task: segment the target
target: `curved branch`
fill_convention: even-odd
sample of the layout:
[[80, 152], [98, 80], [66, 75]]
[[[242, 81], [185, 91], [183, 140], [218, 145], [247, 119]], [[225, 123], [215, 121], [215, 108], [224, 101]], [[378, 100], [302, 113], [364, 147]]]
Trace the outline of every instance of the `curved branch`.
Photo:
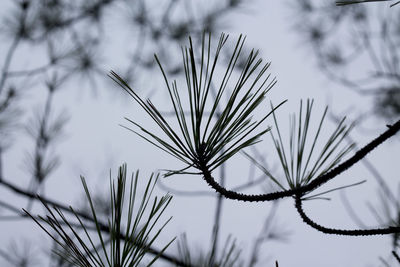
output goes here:
[[327, 173], [317, 178], [304, 187], [306, 188], [305, 192], [312, 190], [318, 187], [340, 174], [345, 171], [351, 167], [356, 163], [362, 159], [370, 152], [376, 148], [390, 138], [396, 134], [400, 129], [400, 119], [395, 124], [391, 125], [387, 125], [388, 129], [379, 136], [373, 140], [365, 146], [359, 150], [350, 158], [344, 162], [340, 164]]
[[353, 156], [330, 171], [318, 177], [310, 182], [309, 184], [292, 189], [265, 194], [251, 195], [240, 193], [230, 190], [228, 190], [219, 184], [212, 176], [206, 165], [200, 161], [199, 168], [203, 175], [204, 180], [218, 193], [229, 199], [251, 202], [270, 201], [296, 195], [302, 195], [319, 187], [348, 169], [363, 158], [370, 152], [394, 135], [400, 130], [400, 119], [394, 125], [388, 125], [388, 129], [361, 149], [356, 152]]
[[312, 191], [344, 172], [366, 156], [370, 152], [394, 135], [400, 130], [400, 120], [392, 125], [388, 125], [388, 129], [379, 136], [358, 151], [350, 158], [328, 172], [311, 181], [309, 184], [292, 189], [265, 194], [251, 195], [240, 193], [230, 190], [228, 190], [220, 185], [212, 176], [207, 166], [201, 161], [199, 165], [199, 168], [203, 175], [204, 180], [214, 189], [228, 199], [250, 202], [270, 201], [296, 195], [303, 195], [308, 192]]
[[355, 229], [349, 230], [330, 228], [320, 225], [309, 218], [305, 213], [302, 206], [301, 194], [297, 194], [295, 198], [295, 206], [297, 211], [304, 222], [313, 228], [317, 230], [326, 234], [331, 234], [351, 236], [360, 236], [379, 235], [383, 235], [396, 233], [400, 233], [400, 227], [398, 226], [396, 227], [390, 226], [386, 228], [364, 229]]
[[282, 198], [291, 196], [295, 194], [297, 190], [289, 190], [270, 193], [264, 194], [252, 195], [240, 193], [236, 192], [237, 191], [228, 190], [220, 185], [212, 176], [210, 172], [207, 168], [202, 168], [202, 172], [204, 180], [218, 193], [224, 196], [225, 198], [234, 200], [250, 202], [254, 202], [269, 201], [276, 200]]

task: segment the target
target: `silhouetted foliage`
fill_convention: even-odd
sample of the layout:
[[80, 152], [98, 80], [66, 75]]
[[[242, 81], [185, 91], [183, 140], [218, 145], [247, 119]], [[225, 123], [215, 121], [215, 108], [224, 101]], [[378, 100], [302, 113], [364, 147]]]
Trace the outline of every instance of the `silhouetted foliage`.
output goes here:
[[[8, 199], [0, 199], [0, 207], [8, 212], [0, 220], [15, 220], [30, 217], [53, 239], [53, 247], [57, 256], [51, 256], [51, 264], [57, 266], [140, 266], [148, 253], [154, 257], [148, 264], [159, 258], [172, 265], [183, 266], [254, 266], [259, 263], [260, 245], [268, 240], [284, 241], [289, 233], [276, 228], [273, 221], [277, 207], [274, 202], [258, 238], [254, 239], [253, 250], [247, 262], [233, 238], [229, 237], [222, 247], [218, 247], [222, 201], [228, 199], [250, 202], [276, 201], [286, 198], [292, 199], [299, 215], [304, 222], [322, 233], [353, 236], [391, 234], [396, 249], [400, 230], [397, 218], [388, 222], [383, 219], [380, 227], [369, 229], [340, 229], [325, 227], [308, 217], [303, 208], [303, 201], [325, 197], [326, 193], [357, 185], [362, 182], [325, 190], [321, 193], [314, 192], [364, 159], [367, 154], [392, 137], [400, 130], [400, 120], [387, 126], [380, 135], [361, 148], [355, 149], [353, 144], [343, 144], [353, 126], [345, 126], [345, 119], [341, 119], [325, 141], [323, 137], [327, 108], [317, 120], [313, 131], [312, 99], [300, 103], [299, 112], [291, 117], [288, 142], [280, 131], [277, 110], [286, 100], [276, 105], [264, 103], [276, 81], [267, 74], [270, 63], [264, 63], [256, 49], [246, 51], [242, 34], [234, 45], [228, 45], [228, 35], [222, 34], [216, 47], [213, 40], [223, 17], [243, 2], [237, 0], [214, 3], [201, 12], [193, 12], [197, 5], [186, 1], [172, 0], [162, 2], [138, 0], [104, 0], [80, 1], [46, 0], [36, 1], [22, 0], [11, 3], [2, 25], [4, 37], [9, 41], [0, 75], [0, 137], [5, 137], [0, 140], [0, 187], [29, 200], [23, 212]], [[99, 82], [106, 77], [102, 65], [118, 58], [102, 56], [108, 41], [119, 42], [116, 37], [109, 38], [107, 32], [119, 30], [135, 44], [120, 52], [125, 62], [117, 61], [119, 67], [109, 75], [140, 105], [160, 129], [161, 133], [144, 128], [138, 121], [138, 115], [128, 120], [130, 130], [180, 161], [183, 165], [181, 169], [166, 171], [165, 176], [181, 174], [200, 176], [216, 193], [217, 202], [210, 247], [194, 252], [184, 235], [179, 244], [179, 256], [165, 251], [171, 242], [161, 249], [155, 249], [152, 245], [161, 230], [157, 232], [153, 228], [170, 200], [169, 195], [149, 202], [153, 184], [148, 183], [138, 213], [133, 212], [137, 175], [130, 188], [126, 224], [122, 224], [126, 174], [126, 166], [120, 167], [116, 185], [110, 182], [111, 197], [109, 202], [91, 195], [83, 178], [82, 180], [90, 209], [77, 210], [47, 197], [44, 188], [46, 182], [60, 164], [62, 155], [56, 154], [57, 145], [64, 132], [68, 118], [67, 112], [58, 110], [53, 101], [59, 92], [75, 81], [79, 86], [79, 96], [89, 86], [96, 95]], [[377, 38], [367, 27], [372, 19], [366, 9], [351, 6], [344, 9], [303, 0], [293, 4], [299, 9], [299, 31], [305, 33], [318, 57], [320, 66], [331, 78], [363, 93], [388, 88], [382, 98], [376, 97], [380, 114], [396, 117], [398, 113], [396, 75], [397, 63], [395, 27], [391, 27], [385, 19], [379, 24], [385, 31]], [[225, 187], [224, 163], [241, 153], [264, 173], [263, 181], [267, 180], [276, 186], [258, 194], [245, 194], [240, 191], [258, 183], [249, 181], [231, 190]], [[7, 177], [2, 161], [23, 129], [33, 143], [25, 159], [31, 182], [25, 187], [18, 186], [14, 177]], [[163, 112], [151, 101], [141, 96], [149, 97], [154, 91], [136, 91], [129, 85], [143, 77], [154, 83], [154, 71], [158, 66], [161, 70], [160, 79], [165, 81], [171, 106], [171, 112]], [[354, 51], [350, 54], [343, 54], [341, 44], [330, 42], [331, 35], [343, 31], [335, 29], [349, 20], [363, 29], [361, 36], [353, 35], [349, 43]], [[280, 173], [262, 164], [255, 146], [270, 131], [280, 168]], [[376, 68], [360, 83], [347, 73], [336, 72], [337, 68], [349, 67], [366, 54]], [[14, 266], [34, 265], [36, 259], [26, 252], [16, 256], [0, 249], [0, 256]], [[44, 89], [45, 96], [34, 111], [25, 105], [26, 91]], [[41, 200], [48, 215], [33, 216], [32, 204]], [[29, 50], [29, 62], [17, 63], [18, 52]], [[190, 34], [189, 45], [182, 48], [183, 64], [180, 63], [178, 45], [183, 43]], [[116, 28], [108, 22], [115, 20], [116, 13], [123, 25]], [[150, 214], [144, 224], [139, 224], [146, 211]], [[375, 43], [385, 45], [376, 55]], [[274, 121], [273, 131], [266, 123], [268, 118]], [[394, 204], [386, 199], [382, 197], [384, 206]], [[217, 170], [222, 170], [220, 179], [215, 178]], [[170, 77], [184, 77], [171, 83]], [[88, 232], [96, 232], [96, 241]], [[379, 41], [393, 38], [393, 43]], [[187, 90], [180, 90], [182, 80]], [[384, 214], [385, 218], [393, 218], [391, 214]], [[392, 256], [399, 259], [395, 249]]]
[[[393, 1], [340, 1], [340, 6], [336, 5], [334, 1], [324, 1], [302, 0], [291, 3], [295, 20], [295, 32], [309, 43], [320, 71], [326, 75], [329, 79], [373, 100], [373, 111], [368, 113], [369, 117], [379, 115], [390, 120], [395, 120], [400, 113], [399, 106], [399, 42], [400, 34], [397, 28], [400, 9], [396, 6], [391, 8], [386, 2], [390, 2], [394, 5], [399, 2]], [[385, 2], [379, 3], [353, 4], [362, 2]]]
[[[242, 1], [235, 0], [208, 2], [209, 6], [200, 12], [198, 8], [201, 4], [194, 1], [171, 0], [162, 2], [137, 0], [124, 1], [120, 0], [102, 0], [80, 1], [56, 0], [21, 0], [2, 3], [1, 34], [4, 41], [1, 45], [8, 46], [3, 50], [2, 69], [0, 75], [0, 185], [5, 189], [29, 200], [26, 208], [29, 213], [34, 203], [39, 200], [36, 194], [40, 193], [42, 201], [47, 205], [56, 207], [66, 212], [70, 212], [67, 206], [47, 198], [44, 187], [49, 177], [53, 177], [64, 156], [57, 153], [57, 147], [68, 126], [68, 111], [59, 109], [54, 103], [62, 91], [70, 90], [78, 84], [75, 94], [79, 96], [84, 95], [87, 88], [91, 88], [92, 93], [96, 95], [107, 86], [98, 86], [108, 80], [105, 74], [104, 65], [118, 62], [119, 72], [131, 80], [135, 77], [152, 77], [155, 64], [152, 53], [157, 52], [161, 59], [170, 59], [165, 67], [170, 75], [178, 75], [184, 70], [172, 55], [179, 54], [179, 43], [187, 37], [190, 32], [195, 40], [205, 30], [212, 32], [217, 31], [222, 25], [221, 21], [241, 6]], [[30, 181], [25, 187], [19, 187], [16, 179], [4, 171], [8, 162], [3, 160], [12, 152], [12, 147], [21, 137], [24, 133], [31, 141], [31, 146], [24, 149], [21, 158], [30, 177]], [[21, 211], [19, 207], [6, 199], [0, 199], [2, 210], [0, 220], [19, 220], [26, 217]], [[120, 45], [119, 40], [126, 37], [129, 45], [120, 50], [122, 57], [105, 56], [107, 45]], [[11, 264], [20, 265], [5, 252], [0, 255]], [[65, 266], [66, 262], [58, 257], [51, 261], [57, 266]], [[164, 254], [160, 257], [165, 260], [175, 262], [173, 257]], [[93, 201], [105, 204], [104, 199], [96, 195]], [[103, 209], [101, 217], [107, 215], [107, 208], [100, 204]], [[90, 220], [85, 211], [78, 215]], [[214, 235], [217, 243], [218, 231]]]

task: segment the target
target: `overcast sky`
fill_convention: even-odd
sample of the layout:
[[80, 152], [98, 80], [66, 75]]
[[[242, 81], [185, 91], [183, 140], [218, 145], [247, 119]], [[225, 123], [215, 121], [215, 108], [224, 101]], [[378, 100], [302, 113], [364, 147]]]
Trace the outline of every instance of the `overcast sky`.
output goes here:
[[[132, 118], [145, 125], [153, 125], [134, 102], [113, 99], [106, 92], [95, 98], [89, 92], [78, 98], [76, 91], [63, 90], [55, 99], [55, 106], [68, 109], [71, 115], [66, 137], [57, 150], [63, 160], [60, 168], [46, 186], [46, 193], [51, 197], [60, 199], [73, 205], [79, 202], [76, 196], [82, 193], [78, 175], [84, 175], [89, 181], [90, 188], [94, 190], [107, 190], [109, 168], [115, 174], [119, 165], [126, 161], [130, 172], [139, 168], [144, 179], [154, 170], [180, 166], [175, 160], [118, 125], [126, 123], [122, 117]], [[246, 11], [229, 17], [224, 23], [230, 27], [224, 31], [231, 34], [231, 42], [240, 33], [247, 35], [247, 44], [261, 50], [261, 56], [272, 63], [270, 71], [279, 81], [269, 95], [274, 104], [285, 99], [289, 100], [280, 111], [279, 117], [283, 128], [288, 124], [288, 114], [296, 112], [300, 99], [314, 98], [316, 110], [320, 111], [329, 103], [336, 114], [343, 114], [351, 106], [364, 108], [368, 101], [331, 82], [318, 70], [311, 50], [293, 30], [293, 16], [286, 1], [258, 1], [248, 4]], [[286, 243], [268, 242], [260, 250], [261, 266], [272, 266], [276, 259], [281, 267], [298, 266], [323, 266], [328, 267], [351, 266], [379, 266], [378, 257], [390, 258], [391, 247], [390, 238], [385, 236], [355, 237], [329, 236], [316, 231], [303, 223], [295, 211], [293, 201], [287, 198], [280, 203], [275, 223], [277, 227], [291, 233]], [[193, 197], [176, 196], [165, 214], [174, 216], [162, 236], [163, 242], [186, 231], [189, 241], [199, 248], [209, 246], [214, 212], [215, 199], [209, 196]], [[226, 200], [223, 207], [223, 216], [220, 242], [232, 234], [243, 249], [243, 256], [247, 260], [253, 241], [257, 236], [271, 207], [270, 203], [242, 203]], [[376, 182], [360, 164], [327, 185], [326, 189], [367, 179], [367, 183], [355, 188], [346, 189], [347, 195], [367, 226], [378, 224], [366, 207], [366, 202], [378, 203]], [[332, 201], [311, 201], [304, 204], [311, 217], [323, 225], [341, 228], [352, 228], [357, 227], [345, 211], [339, 193], [331, 193]], [[374, 163], [391, 185], [397, 186], [396, 152], [398, 148], [398, 137], [369, 156], [369, 160]], [[31, 237], [34, 246], [47, 239], [31, 221], [15, 222], [2, 222], [0, 237], [2, 247], [6, 246], [11, 238]], [[180, 190], [213, 192], [199, 176], [173, 176], [163, 181], [169, 187]], [[227, 181], [229, 187], [246, 182], [246, 159], [239, 155], [227, 164]], [[24, 150], [24, 144], [22, 140], [8, 155], [4, 165], [9, 176], [18, 176], [25, 172], [21, 167], [21, 154]], [[271, 165], [276, 164], [274, 151], [268, 142], [259, 143], [259, 149], [266, 154]], [[353, 136], [362, 145], [374, 137], [374, 133], [362, 134], [356, 131]], [[375, 119], [373, 127], [380, 130], [377, 134], [385, 129], [385, 124]], [[103, 65], [104, 73], [119, 66]], [[111, 47], [105, 50], [106, 56], [117, 52]], [[155, 97], [154, 103], [162, 103], [162, 96]], [[103, 83], [100, 87], [116, 86], [111, 83]], [[175, 248], [170, 248], [169, 253], [176, 253]], [[0, 192], [12, 197], [10, 192]], [[5, 264], [0, 258], [0, 265]], [[254, 188], [255, 193], [261, 189]]]

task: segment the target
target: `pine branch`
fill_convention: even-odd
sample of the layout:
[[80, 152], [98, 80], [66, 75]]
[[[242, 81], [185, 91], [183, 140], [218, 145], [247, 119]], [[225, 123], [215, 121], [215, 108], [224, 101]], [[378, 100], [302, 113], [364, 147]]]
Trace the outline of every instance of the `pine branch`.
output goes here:
[[[37, 201], [42, 201], [48, 205], [56, 208], [66, 212], [72, 214], [72, 212], [69, 207], [59, 202], [50, 199], [43, 196], [39, 196], [23, 189], [6, 181], [4, 177], [0, 177], [0, 184], [6, 188], [20, 195], [33, 199]], [[183, 262], [179, 259], [174, 256], [164, 252], [160, 254], [159, 250], [152, 247], [151, 246], [147, 252], [153, 255], [157, 255], [161, 254], [159, 258], [176, 265], [185, 267], [186, 266], [190, 267]], [[87, 220], [93, 222], [93, 218], [87, 214], [79, 211], [75, 210], [75, 212], [78, 216]], [[105, 233], [109, 233], [110, 229], [106, 224], [99, 223], [100, 230]], [[120, 236], [121, 240], [126, 238], [124, 233], [121, 233]]]
[[349, 236], [362, 236], [379, 235], [383, 235], [396, 233], [400, 233], [400, 226], [394, 227], [395, 226], [390, 226], [386, 228], [362, 229], [356, 229], [348, 230], [332, 228], [325, 227], [317, 223], [308, 217], [305, 213], [302, 206], [302, 195], [298, 193], [295, 197], [295, 206], [297, 211], [304, 222], [313, 228], [317, 230], [326, 234], [344, 235]]
[[252, 202], [271, 201], [300, 194], [303, 195], [316, 189], [331, 180], [345, 171], [361, 160], [370, 152], [396, 134], [400, 129], [400, 120], [390, 126], [386, 131], [359, 150], [350, 158], [328, 172], [314, 179], [308, 184], [292, 189], [265, 194], [253, 195], [248, 195], [229, 190], [223, 187], [215, 181], [207, 167], [204, 163], [200, 165], [200, 169], [203, 175], [204, 180], [216, 191], [229, 199]]

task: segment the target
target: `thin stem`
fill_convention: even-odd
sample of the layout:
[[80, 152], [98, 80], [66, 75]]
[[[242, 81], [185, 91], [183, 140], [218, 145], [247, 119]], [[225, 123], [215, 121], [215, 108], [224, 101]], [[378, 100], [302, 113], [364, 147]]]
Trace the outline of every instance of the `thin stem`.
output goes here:
[[13, 56], [20, 41], [21, 40], [19, 36], [16, 36], [13, 41], [7, 53], [4, 63], [0, 79], [0, 95], [3, 89], [8, 75], [7, 75], [12, 59]]
[[249, 264], [249, 267], [252, 267], [256, 265], [258, 261], [258, 259], [260, 248], [262, 244], [266, 239], [264, 235], [263, 234], [267, 231], [268, 231], [272, 224], [272, 222], [276, 214], [279, 202], [273, 202], [272, 207], [269, 212], [267, 217], [265, 220], [263, 227], [260, 232], [259, 235], [256, 239], [253, 244], [252, 253]]
[[[177, 195], [185, 197], [215, 197], [215, 195], [213, 192], [202, 190], [195, 191], [195, 190], [188, 191], [186, 190], [178, 190], [163, 184], [162, 180], [159, 180], [157, 184], [159, 188], [166, 192], [169, 192], [174, 195]], [[264, 175], [260, 175], [260, 176], [253, 180], [240, 185], [236, 186], [231, 189], [234, 191], [239, 191], [245, 190], [258, 185], [265, 181], [266, 179]]]
[[3, 176], [3, 148], [0, 144], [0, 183], [1, 181], [1, 180]]
[[395, 258], [400, 265], [400, 258], [398, 254], [394, 251], [392, 251], [392, 253]]
[[23, 215], [22, 211], [18, 208], [8, 203], [1, 200], [0, 201], [0, 206], [1, 206], [6, 209], [14, 213], [16, 213], [22, 215]]
[[[221, 218], [222, 208], [224, 198], [222, 194], [218, 194], [216, 204], [216, 206], [214, 218], [214, 222], [212, 232], [212, 242], [210, 260], [209, 264], [213, 267], [215, 259], [215, 255], [217, 252], [218, 246], [219, 230]], [[225, 164], [222, 164], [220, 170], [220, 184], [225, 187]], [[215, 102], [217, 98], [217, 95], [215, 87], [213, 83], [211, 83], [210, 86], [210, 92]], [[217, 119], [218, 118], [222, 115], [220, 110], [217, 106], [215, 115]], [[222, 149], [220, 153], [220, 154], [224, 154], [224, 149]]]
[[53, 63], [49, 63], [47, 64], [42, 66], [27, 70], [16, 70], [6, 72], [7, 76], [12, 77], [31, 76], [43, 73], [53, 66]]
[[[222, 213], [222, 207], [224, 199], [223, 195], [222, 194], [218, 194], [217, 199], [215, 213], [213, 228], [212, 233], [212, 244], [210, 260], [210, 266], [214, 265], [215, 258], [215, 254], [216, 254], [218, 250], [218, 246], [219, 232]], [[225, 166], [226, 165], [222, 164], [220, 170], [220, 183], [223, 187], [225, 183]]]
[[[47, 97], [43, 114], [40, 120], [39, 130], [38, 131], [35, 142], [34, 157], [33, 162], [34, 160], [34, 171], [31, 183], [30, 189], [33, 194], [36, 194], [42, 184], [47, 175], [44, 170], [46, 166], [43, 166], [44, 162], [44, 158], [48, 147], [48, 135], [47, 131], [51, 109], [51, 105], [52, 103], [54, 90], [48, 90], [48, 95]], [[32, 198], [27, 201], [28, 203], [26, 208], [29, 212], [33, 203]]]
[[342, 192], [341, 190], [341, 198], [345, 208], [347, 212], [351, 218], [358, 226], [362, 228], [366, 228], [366, 226], [363, 222], [358, 216], [357, 214], [352, 207], [351, 203], [350, 202], [347, 197], [346, 192], [344, 189]]

